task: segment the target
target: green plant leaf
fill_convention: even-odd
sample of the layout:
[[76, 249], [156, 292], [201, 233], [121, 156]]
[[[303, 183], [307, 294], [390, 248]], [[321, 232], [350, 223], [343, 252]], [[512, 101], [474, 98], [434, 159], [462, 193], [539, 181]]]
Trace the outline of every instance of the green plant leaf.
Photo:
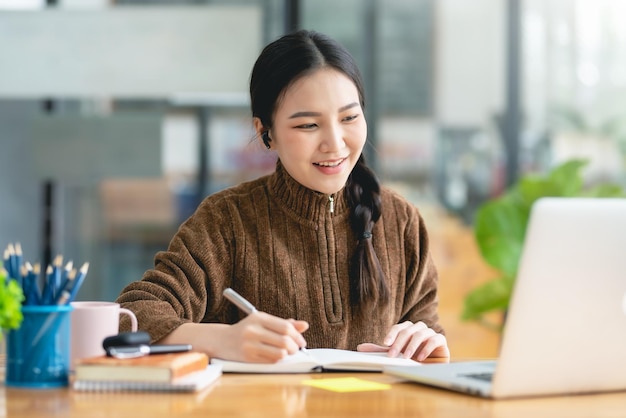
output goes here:
[[511, 277], [501, 277], [487, 282], [470, 292], [466, 297], [464, 301], [464, 306], [462, 316], [462, 320], [476, 320], [481, 318], [485, 314], [497, 310], [502, 310], [507, 309], [514, 282]]
[[539, 198], [548, 196], [559, 197], [577, 196], [580, 195], [584, 184], [581, 171], [589, 163], [584, 160], [570, 160], [555, 168], [546, 176], [532, 175], [528, 175], [520, 179], [518, 183], [518, 187], [525, 203], [529, 207]]
[[524, 205], [519, 203], [519, 198], [514, 192], [487, 203], [480, 207], [476, 214], [475, 221], [475, 237], [482, 256], [488, 264], [508, 276], [514, 276], [517, 270], [518, 261], [525, 233], [525, 226], [527, 222], [528, 212]]
[[21, 304], [24, 298], [21, 286], [13, 279], [9, 279], [7, 280], [5, 271], [0, 264], [0, 329], [4, 330], [15, 329], [19, 327], [23, 318], [21, 310]]
[[555, 168], [547, 176], [533, 175], [528, 175], [524, 177], [504, 195], [486, 203], [478, 209], [475, 221], [475, 236], [482, 256], [487, 263], [508, 277], [515, 277], [523, 245], [530, 209], [537, 199], [547, 196], [573, 196], [581, 194], [583, 180], [580, 171], [588, 163], [583, 160], [571, 160]]
[[585, 192], [585, 196], [594, 197], [624, 197], [624, 193], [623, 189], [619, 186], [614, 184], [601, 184]]

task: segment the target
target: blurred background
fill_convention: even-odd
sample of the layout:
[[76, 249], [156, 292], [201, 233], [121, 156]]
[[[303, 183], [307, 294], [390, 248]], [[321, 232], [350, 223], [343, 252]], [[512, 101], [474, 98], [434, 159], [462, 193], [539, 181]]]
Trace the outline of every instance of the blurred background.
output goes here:
[[619, 0], [234, 0], [226, 1], [72, 0], [0, 0], [0, 242], [20, 242], [27, 260], [45, 265], [58, 253], [77, 264], [90, 261], [89, 273], [78, 300], [114, 300], [124, 286], [151, 268], [155, 252], [166, 248], [173, 233], [203, 197], [223, 188], [272, 171], [276, 157], [254, 141], [246, 87], [252, 65], [264, 44], [295, 28], [315, 29], [333, 36], [351, 51], [364, 74], [369, 132], [366, 156], [384, 184], [401, 192], [421, 208], [432, 236], [434, 257], [441, 275], [441, 315], [454, 356], [492, 356], [497, 352], [498, 332], [459, 319], [463, 298], [470, 289], [495, 275], [481, 260], [471, 229], [477, 207], [500, 194], [525, 173], [543, 172], [570, 158], [589, 158], [584, 179], [590, 183], [607, 180], [626, 185], [626, 25], [626, 2]]

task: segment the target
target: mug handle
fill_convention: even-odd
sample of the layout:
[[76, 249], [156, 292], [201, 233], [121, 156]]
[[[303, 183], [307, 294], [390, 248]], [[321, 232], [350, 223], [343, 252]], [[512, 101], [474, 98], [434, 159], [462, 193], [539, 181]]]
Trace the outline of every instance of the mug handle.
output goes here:
[[123, 314], [124, 314], [129, 316], [131, 321], [131, 328], [132, 332], [136, 332], [138, 328], [138, 324], [137, 319], [134, 313], [131, 311], [125, 308], [120, 308], [119, 312], [121, 316]]

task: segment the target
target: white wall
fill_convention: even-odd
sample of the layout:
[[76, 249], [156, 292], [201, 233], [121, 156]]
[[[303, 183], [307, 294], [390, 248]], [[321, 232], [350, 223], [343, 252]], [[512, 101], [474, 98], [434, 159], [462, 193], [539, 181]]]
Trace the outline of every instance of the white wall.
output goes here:
[[498, 112], [503, 108], [505, 83], [505, 47], [506, 41], [505, 0], [436, 0], [435, 5], [435, 105], [437, 122], [442, 125], [463, 126], [482, 126], [494, 112]]

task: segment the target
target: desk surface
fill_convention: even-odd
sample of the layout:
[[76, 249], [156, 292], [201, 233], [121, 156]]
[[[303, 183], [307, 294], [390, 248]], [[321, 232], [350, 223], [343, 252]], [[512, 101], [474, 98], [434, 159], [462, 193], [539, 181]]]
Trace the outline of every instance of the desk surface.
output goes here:
[[[506, 417], [535, 418], [544, 416], [591, 417], [624, 417], [626, 413], [626, 392], [607, 394], [494, 401], [481, 399], [405, 382], [395, 377], [377, 373], [363, 373], [355, 374], [326, 373], [309, 375], [225, 375], [210, 388], [198, 394], [182, 394], [130, 393], [112, 394], [76, 392], [69, 389], [27, 390], [0, 386], [0, 417], [22, 418], [59, 417], [181, 417], [268, 417], [272, 418], [289, 417], [410, 417]], [[392, 385], [389, 390], [343, 393], [334, 392], [303, 385], [302, 380], [341, 377], [351, 376]]]

